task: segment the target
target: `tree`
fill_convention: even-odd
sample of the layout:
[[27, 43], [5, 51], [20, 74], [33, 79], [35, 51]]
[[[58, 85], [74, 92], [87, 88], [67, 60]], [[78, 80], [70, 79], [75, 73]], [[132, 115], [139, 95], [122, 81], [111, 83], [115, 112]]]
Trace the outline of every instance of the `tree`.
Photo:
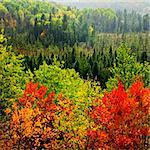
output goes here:
[[149, 69], [150, 65], [147, 63], [144, 64], [142, 63], [137, 62], [136, 58], [134, 54], [131, 54], [131, 49], [129, 48], [124, 44], [118, 48], [117, 53], [116, 63], [115, 63], [113, 68], [111, 69], [112, 77], [111, 76], [107, 83], [107, 88], [110, 89], [111, 89], [117, 85], [117, 80], [120, 79], [124, 85], [126, 89], [128, 87], [129, 87], [137, 76], [141, 76], [143, 78], [145, 85], [149, 86], [148, 85], [150, 81], [149, 80], [150, 71]]
[[144, 63], [144, 61], [147, 61], [148, 57], [146, 52], [142, 52], [141, 57], [141, 62]]
[[92, 73], [93, 71], [93, 75], [96, 79], [98, 77], [99, 73], [98, 67], [98, 63], [96, 62], [94, 62], [93, 69]]
[[67, 15], [65, 13], [62, 20], [63, 24], [62, 26], [64, 31], [67, 29], [67, 23], [68, 25], [67, 20]]
[[[88, 149], [93, 149], [97, 150], [101, 148], [110, 149], [143, 149], [148, 146], [146, 146], [145, 142], [146, 143], [145, 137], [148, 136], [148, 118], [149, 102], [150, 90], [145, 88], [144, 89], [144, 85], [141, 81], [137, 81], [133, 83], [131, 87], [126, 90], [121, 82], [118, 83], [118, 87], [113, 89], [111, 92], [105, 92], [104, 96], [103, 96], [102, 100], [97, 100], [97, 98], [93, 103], [92, 110], [88, 112], [90, 117], [94, 120], [94, 125], [90, 127], [87, 131], [87, 135], [88, 139], [87, 141]], [[100, 105], [99, 102], [100, 101]]]
[[0, 17], [4, 19], [4, 17], [8, 12], [7, 8], [1, 3], [0, 4]]
[[46, 22], [46, 18], [45, 14], [42, 14], [41, 19], [41, 23], [44, 25], [45, 20]]
[[124, 32], [127, 32], [127, 10], [125, 8], [124, 13]]
[[36, 40], [37, 40], [39, 35], [38, 26], [38, 19], [36, 17], [34, 20], [34, 35]]
[[150, 29], [150, 18], [148, 14], [147, 14], [143, 16], [143, 28], [144, 32], [149, 31]]
[[138, 14], [138, 23], [137, 32], [142, 32], [142, 19], [141, 15]]
[[72, 59], [71, 58], [72, 62], [72, 65], [73, 67], [76, 60], [75, 52], [75, 48], [72, 49], [71, 57]]
[[22, 65], [23, 60], [23, 56], [21, 55], [16, 55], [14, 54], [16, 53], [12, 52], [12, 48], [9, 46], [7, 46], [7, 39], [2, 35], [4, 34], [0, 34], [0, 52], [1, 50], [0, 57], [0, 73], [0, 87], [1, 97], [0, 95], [1, 102], [0, 107], [2, 108], [2, 112], [6, 107], [11, 107], [12, 103], [22, 94], [23, 90], [25, 87], [26, 82], [28, 82], [33, 77], [31, 72], [30, 71], [26, 72], [24, 72], [24, 68]]
[[110, 46], [109, 51], [109, 60], [108, 58], [109, 62], [109, 66], [112, 67], [113, 65], [113, 57], [112, 46]]

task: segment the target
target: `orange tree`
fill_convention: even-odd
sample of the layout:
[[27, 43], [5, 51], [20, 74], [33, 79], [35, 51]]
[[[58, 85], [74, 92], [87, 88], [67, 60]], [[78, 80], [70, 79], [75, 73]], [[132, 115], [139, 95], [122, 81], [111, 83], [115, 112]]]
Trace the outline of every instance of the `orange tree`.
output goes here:
[[114, 89], [110, 92], [109, 93], [105, 93], [103, 98], [102, 99], [102, 104], [98, 106], [93, 106], [92, 110], [89, 113], [90, 117], [94, 120], [95, 124], [87, 131], [87, 144], [89, 149], [97, 149], [101, 148], [112, 149], [139, 149], [144, 147], [142, 138], [148, 134], [148, 109], [150, 98], [150, 90], [143, 87], [144, 85], [141, 81], [137, 81], [128, 89], [125, 91], [124, 87], [121, 82], [119, 82], [118, 89]]
[[[80, 113], [75, 110], [79, 107], [72, 100], [65, 98], [60, 94], [56, 97], [54, 92], [49, 93], [48, 95], [46, 86], [41, 86], [39, 87], [37, 83], [34, 85], [31, 81], [26, 87], [23, 97], [18, 100], [18, 102], [14, 103], [11, 111], [10, 108], [6, 109], [7, 117], [11, 119], [3, 124], [3, 132], [1, 135], [2, 140], [0, 148], [5, 149], [77, 149], [98, 149], [102, 148], [109, 149], [143, 149], [144, 145], [143, 137], [147, 136], [148, 132], [148, 103], [150, 99], [150, 90], [143, 87], [143, 82], [137, 81], [129, 88], [125, 90], [121, 82], [119, 82], [118, 89], [114, 89], [110, 92], [105, 93], [102, 99], [96, 99], [91, 107], [90, 105], [86, 112], [90, 115], [83, 116], [82, 112]], [[75, 124], [79, 124], [78, 126]]]
[[[33, 84], [31, 81], [26, 87], [23, 97], [21, 98], [17, 102], [13, 104], [13, 110], [6, 109], [6, 113], [10, 116], [10, 125], [6, 127], [8, 132], [2, 134], [3, 141], [1, 145], [3, 148], [7, 148], [14, 149], [12, 148], [31, 149], [40, 149], [44, 148], [53, 149], [65, 149], [70, 147], [75, 149], [82, 146], [78, 146], [83, 144], [82, 139], [78, 135], [74, 133], [73, 128], [72, 131], [70, 126], [69, 128], [69, 122], [72, 116], [73, 116], [72, 111], [74, 108], [73, 102], [68, 99], [62, 97], [61, 93], [56, 100], [54, 92], [47, 94], [47, 89], [45, 86], [41, 86], [38, 89], [38, 84]], [[68, 131], [66, 126], [62, 125], [68, 123]], [[54, 102], [58, 100], [57, 104]], [[65, 128], [65, 130], [62, 129]]]

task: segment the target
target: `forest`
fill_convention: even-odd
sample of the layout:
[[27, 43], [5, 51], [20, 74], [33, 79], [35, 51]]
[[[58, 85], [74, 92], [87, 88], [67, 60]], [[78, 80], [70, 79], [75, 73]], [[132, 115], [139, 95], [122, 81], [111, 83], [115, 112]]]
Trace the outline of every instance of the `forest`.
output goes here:
[[109, 150], [148, 150], [149, 144], [149, 124], [148, 120], [149, 116], [150, 88], [150, 14], [138, 11], [125, 9], [97, 8], [89, 8], [79, 9], [75, 7], [65, 6], [59, 3], [39, 0], [1, 0], [0, 3], [0, 136], [0, 149], [5, 150], [16, 150], [25, 149], [42, 150], [46, 149], [53, 150], [102, 150], [100, 149]]

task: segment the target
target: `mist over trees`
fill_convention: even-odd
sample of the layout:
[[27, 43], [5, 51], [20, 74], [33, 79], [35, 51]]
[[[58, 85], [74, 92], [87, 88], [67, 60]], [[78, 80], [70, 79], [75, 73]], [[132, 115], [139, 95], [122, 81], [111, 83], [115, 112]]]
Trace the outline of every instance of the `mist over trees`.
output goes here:
[[150, 7], [150, 2], [149, 2], [146, 0], [130, 0], [132, 1], [128, 0], [109, 0], [105, 1], [101, 0], [95, 0], [95, 1], [93, 0], [89, 1], [91, 0], [85, 1], [87, 0], [79, 0], [81, 1], [75, 0], [71, 0], [73, 1], [68, 0], [62, 1], [64, 0], [49, 0], [50, 2], [53, 1], [51, 2], [61, 3], [61, 4], [69, 6], [74, 7], [81, 9], [88, 8], [94, 8], [92, 9], [99, 8], [111, 8], [116, 10], [120, 10], [127, 9], [128, 11], [132, 11], [133, 10], [144, 14], [149, 13]]

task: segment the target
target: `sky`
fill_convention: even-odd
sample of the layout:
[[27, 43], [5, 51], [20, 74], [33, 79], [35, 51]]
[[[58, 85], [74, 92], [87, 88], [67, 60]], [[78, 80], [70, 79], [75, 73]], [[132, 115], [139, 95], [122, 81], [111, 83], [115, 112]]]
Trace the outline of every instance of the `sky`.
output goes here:
[[48, 1], [59, 2], [63, 4], [68, 6], [72, 6], [80, 9], [87, 8], [110, 8], [118, 10], [119, 9], [124, 10], [122, 9], [127, 9], [132, 11], [133, 10], [137, 11], [141, 13], [150, 13], [150, 0], [50, 0]]
[[150, 0], [54, 0], [52, 1], [63, 2], [94, 2], [92, 3], [97, 2], [129, 2], [127, 3], [132, 2], [130, 3], [135, 2], [149, 2], [150, 4]]

